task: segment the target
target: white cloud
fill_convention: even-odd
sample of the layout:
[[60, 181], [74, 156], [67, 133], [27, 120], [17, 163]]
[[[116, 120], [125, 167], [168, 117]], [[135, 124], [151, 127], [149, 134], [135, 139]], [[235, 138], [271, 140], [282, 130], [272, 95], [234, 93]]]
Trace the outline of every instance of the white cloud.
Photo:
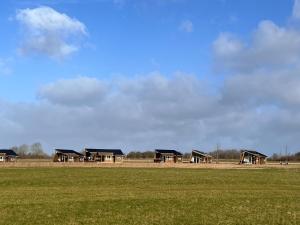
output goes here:
[[213, 45], [216, 62], [216, 66], [219, 68], [237, 71], [245, 71], [255, 69], [269, 68], [280, 66], [289, 66], [298, 64], [300, 57], [300, 31], [292, 27], [279, 27], [271, 21], [266, 20], [259, 23], [258, 27], [254, 32], [252, 40], [248, 43], [238, 39], [238, 38], [231, 34], [222, 33], [214, 43]]
[[190, 33], [194, 31], [194, 27], [192, 22], [189, 20], [185, 20], [181, 22], [179, 26], [179, 30], [185, 32]]
[[[236, 62], [231, 59], [237, 57], [242, 52], [244, 47], [242, 43], [233, 35], [229, 33], [221, 33], [218, 38], [213, 44], [214, 52], [215, 57], [217, 58], [217, 62], [223, 66], [226, 67], [231, 67], [235, 65]], [[231, 65], [231, 64], [235, 64], [234, 65]]]
[[79, 45], [76, 43], [83, 36], [87, 35], [86, 27], [83, 23], [74, 18], [71, 18], [65, 14], [60, 13], [49, 7], [42, 6], [34, 9], [23, 9], [17, 11], [16, 19], [19, 21], [22, 26], [24, 34], [24, 39], [22, 43], [21, 52], [24, 54], [29, 54], [34, 53], [46, 55], [52, 58], [61, 59], [73, 53], [79, 49]]
[[300, 19], [300, 0], [294, 0], [294, 3], [292, 17], [295, 19]]
[[101, 100], [105, 94], [107, 88], [104, 82], [102, 82], [95, 78], [83, 77], [79, 77], [74, 79], [62, 79], [57, 81], [57, 82], [46, 85], [41, 88], [38, 95], [42, 99], [47, 100], [55, 104], [72, 105], [88, 105], [96, 102]]
[[261, 71], [256, 71], [252, 73], [241, 74], [230, 77], [225, 80], [224, 86], [222, 92], [222, 101], [226, 101], [226, 104], [230, 104], [242, 107], [254, 107], [259, 108], [262, 106], [274, 106], [280, 108], [285, 108], [291, 110], [300, 109], [300, 89], [298, 88], [300, 85], [300, 75], [299, 77], [300, 67], [291, 70], [287, 69], [283, 69], [270, 72], [265, 70]]

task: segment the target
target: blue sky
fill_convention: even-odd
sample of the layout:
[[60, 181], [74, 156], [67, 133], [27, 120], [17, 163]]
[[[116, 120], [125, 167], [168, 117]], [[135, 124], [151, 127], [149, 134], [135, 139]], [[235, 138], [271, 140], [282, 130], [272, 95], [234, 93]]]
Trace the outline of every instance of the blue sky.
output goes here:
[[187, 151], [191, 148], [200, 148], [209, 151], [218, 143], [225, 148], [249, 148], [262, 149], [265, 153], [278, 152], [288, 143], [295, 152], [299, 147], [297, 139], [299, 125], [294, 117], [299, 105], [298, 77], [300, 53], [300, 1], [296, 0], [194, 0], [89, 0], [85, 1], [73, 0], [27, 0], [23, 1], [5, 0], [0, 3], [0, 107], [0, 120], [4, 130], [0, 134], [6, 147], [24, 143], [41, 142], [49, 152], [55, 147], [77, 148], [88, 147], [121, 147], [128, 151], [132, 149], [151, 149], [156, 147], [177, 148]]
[[[11, 1], [1, 1], [0, 24], [3, 31], [0, 37], [1, 47], [1, 57], [8, 60], [8, 65], [13, 72], [7, 76], [1, 76], [0, 93], [2, 97], [15, 101], [34, 100], [37, 88], [45, 83], [61, 78], [68, 78], [80, 75], [86, 75], [103, 78], [119, 75], [132, 76], [138, 74], [145, 74], [155, 70], [167, 75], [179, 71], [183, 71], [201, 76], [209, 76], [214, 73], [212, 69], [212, 43], [221, 32], [233, 32], [245, 39], [256, 27], [258, 22], [265, 19], [269, 19], [279, 24], [284, 24], [289, 17], [294, 2], [285, 0], [242, 1], [230, 0], [196, 1], [155, 1], [123, 1], [119, 5], [113, 1]], [[20, 46], [21, 27], [14, 18], [18, 9], [33, 8], [41, 6], [49, 6], [56, 10], [80, 21], [86, 25], [89, 36], [84, 38], [80, 51], [62, 61], [49, 60], [48, 56], [38, 55], [28, 57], [18, 55], [17, 50]], [[186, 20], [192, 21], [194, 31], [188, 32], [180, 30], [180, 24]]]

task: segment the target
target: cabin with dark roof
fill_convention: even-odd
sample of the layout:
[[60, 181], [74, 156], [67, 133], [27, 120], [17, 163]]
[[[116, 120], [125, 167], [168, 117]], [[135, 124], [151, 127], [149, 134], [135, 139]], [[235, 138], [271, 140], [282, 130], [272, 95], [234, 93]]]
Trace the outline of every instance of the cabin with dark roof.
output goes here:
[[259, 152], [251, 150], [241, 150], [240, 159], [240, 164], [265, 164], [267, 156]]
[[53, 160], [55, 162], [84, 162], [84, 155], [76, 151], [67, 149], [55, 149], [55, 154]]
[[155, 155], [154, 162], [157, 163], [175, 163], [182, 162], [183, 158], [183, 154], [175, 150], [157, 149], [155, 151]]
[[124, 156], [125, 156], [121, 149], [97, 149], [85, 148], [85, 156], [87, 161], [94, 162], [101, 162], [110, 163], [123, 162]]
[[210, 155], [200, 151], [196, 150], [192, 150], [190, 161], [192, 163], [211, 163], [212, 161], [212, 156], [210, 156]]
[[0, 149], [0, 162], [13, 162], [17, 160], [15, 159], [19, 156], [15, 153], [16, 152], [10, 149]]

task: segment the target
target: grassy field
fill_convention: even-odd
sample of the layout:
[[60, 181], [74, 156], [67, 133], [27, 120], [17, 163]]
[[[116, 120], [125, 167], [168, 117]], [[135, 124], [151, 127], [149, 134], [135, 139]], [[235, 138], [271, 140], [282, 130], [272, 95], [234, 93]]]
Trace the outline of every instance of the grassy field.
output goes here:
[[212, 224], [279, 224], [300, 224], [300, 169], [214, 169], [142, 168], [0, 168], [0, 175], [1, 198], [0, 203], [0, 224], [102, 224], [138, 225], [149, 224], [175, 225]]

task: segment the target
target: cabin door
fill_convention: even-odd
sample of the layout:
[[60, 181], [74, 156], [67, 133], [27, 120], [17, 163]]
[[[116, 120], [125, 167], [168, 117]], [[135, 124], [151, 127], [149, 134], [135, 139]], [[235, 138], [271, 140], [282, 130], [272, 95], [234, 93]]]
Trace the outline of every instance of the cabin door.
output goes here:
[[61, 158], [62, 162], [67, 162], [68, 160], [67, 156], [62, 154]]

